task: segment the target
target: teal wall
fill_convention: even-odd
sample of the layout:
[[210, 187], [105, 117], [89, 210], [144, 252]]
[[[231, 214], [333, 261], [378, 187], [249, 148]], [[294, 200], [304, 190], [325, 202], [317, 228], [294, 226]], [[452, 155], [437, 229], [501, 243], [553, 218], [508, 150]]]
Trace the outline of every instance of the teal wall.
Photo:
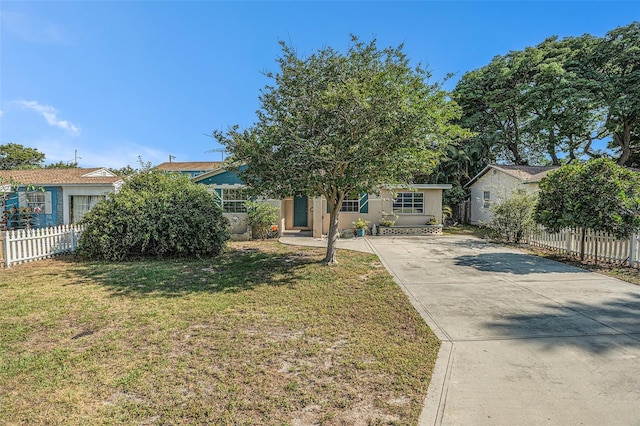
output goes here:
[[[58, 217], [57, 213], [58, 209], [58, 187], [43, 187], [44, 191], [51, 192], [52, 214], [38, 213], [32, 213], [32, 226], [35, 228], [40, 228], [58, 225]], [[19, 200], [18, 192], [26, 192], [26, 188], [22, 187], [5, 202], [5, 210], [9, 211], [12, 207], [19, 208]], [[9, 218], [7, 225], [9, 229], [20, 227], [19, 218], [15, 216]]]

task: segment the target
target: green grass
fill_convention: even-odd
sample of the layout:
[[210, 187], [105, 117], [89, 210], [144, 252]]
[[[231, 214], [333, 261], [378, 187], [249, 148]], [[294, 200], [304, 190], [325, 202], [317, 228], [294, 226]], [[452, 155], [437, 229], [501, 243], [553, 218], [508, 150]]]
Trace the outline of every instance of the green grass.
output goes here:
[[321, 264], [323, 250], [287, 247], [274, 242], [233, 243], [220, 259], [193, 261], [83, 262], [67, 257], [15, 266], [0, 273], [0, 424], [332, 424], [417, 424], [440, 344], [374, 255], [340, 251], [340, 264], [332, 267]]

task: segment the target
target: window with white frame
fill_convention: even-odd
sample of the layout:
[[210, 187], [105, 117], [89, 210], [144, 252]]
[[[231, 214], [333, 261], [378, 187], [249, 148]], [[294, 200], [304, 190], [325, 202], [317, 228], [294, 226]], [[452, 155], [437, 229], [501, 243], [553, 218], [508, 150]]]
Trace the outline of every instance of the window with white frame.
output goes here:
[[229, 213], [246, 213], [247, 209], [245, 203], [249, 198], [250, 200], [248, 192], [245, 188], [223, 188], [219, 193], [222, 207], [224, 212]]
[[489, 208], [490, 206], [490, 191], [484, 191], [483, 194], [483, 208]]
[[81, 196], [71, 196], [71, 222], [76, 223], [80, 221], [86, 213], [92, 209], [98, 202], [105, 199], [105, 195], [92, 195], [90, 196], [85, 195]]
[[397, 214], [424, 214], [424, 193], [420, 192], [398, 192], [394, 198], [393, 203], [393, 212]]
[[27, 192], [26, 195], [27, 206], [32, 212], [37, 213], [45, 213], [45, 208], [46, 198], [44, 192]]
[[340, 212], [353, 212], [357, 213], [360, 212], [360, 197], [356, 194], [348, 194], [343, 201], [341, 207]]

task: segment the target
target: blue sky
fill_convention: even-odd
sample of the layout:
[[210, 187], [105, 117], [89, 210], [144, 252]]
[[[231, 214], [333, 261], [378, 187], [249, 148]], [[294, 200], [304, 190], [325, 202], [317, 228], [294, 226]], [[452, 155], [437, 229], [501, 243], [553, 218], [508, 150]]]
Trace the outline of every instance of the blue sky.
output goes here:
[[550, 36], [604, 35], [607, 31], [640, 19], [640, 1], [541, 2], [507, 1], [320, 2], [110, 1], [5, 1], [0, 2], [0, 145], [12, 142], [35, 148], [46, 154], [47, 162], [78, 160], [80, 167], [110, 167], [137, 166], [139, 157], [156, 165], [175, 155], [175, 161], [220, 161], [221, 153], [207, 151], [220, 147], [206, 134], [237, 124], [244, 128], [254, 123], [260, 89], [270, 82], [262, 72], [278, 70], [275, 61], [280, 53], [279, 40], [287, 41], [303, 55], [328, 45], [343, 51], [352, 33], [367, 41], [375, 36], [380, 47], [405, 45], [405, 52], [413, 62], [427, 64], [437, 81], [449, 72], [456, 75], [445, 87], [452, 89], [463, 73], [486, 65], [493, 56], [535, 45]]

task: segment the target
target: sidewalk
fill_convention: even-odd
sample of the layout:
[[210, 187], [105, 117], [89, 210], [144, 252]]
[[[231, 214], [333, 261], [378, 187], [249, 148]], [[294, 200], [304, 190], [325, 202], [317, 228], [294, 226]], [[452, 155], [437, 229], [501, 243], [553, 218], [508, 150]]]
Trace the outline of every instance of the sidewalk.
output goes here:
[[[313, 247], [327, 247], [327, 238], [316, 238], [305, 236], [284, 236], [279, 238], [279, 241], [284, 244]], [[336, 248], [369, 253], [373, 253], [371, 246], [367, 243], [365, 238], [352, 238], [348, 239], [338, 239]]]

